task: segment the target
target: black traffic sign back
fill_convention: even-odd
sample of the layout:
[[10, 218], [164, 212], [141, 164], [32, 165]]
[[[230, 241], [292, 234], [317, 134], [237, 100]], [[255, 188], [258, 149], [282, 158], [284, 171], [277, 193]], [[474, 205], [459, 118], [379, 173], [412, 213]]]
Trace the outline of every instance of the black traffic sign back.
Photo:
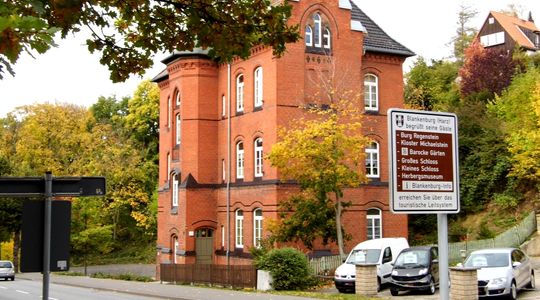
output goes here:
[[[54, 177], [52, 180], [52, 192], [53, 196], [103, 196], [106, 192], [105, 177]], [[45, 193], [45, 177], [0, 177], [0, 197], [28, 197], [43, 196]]]

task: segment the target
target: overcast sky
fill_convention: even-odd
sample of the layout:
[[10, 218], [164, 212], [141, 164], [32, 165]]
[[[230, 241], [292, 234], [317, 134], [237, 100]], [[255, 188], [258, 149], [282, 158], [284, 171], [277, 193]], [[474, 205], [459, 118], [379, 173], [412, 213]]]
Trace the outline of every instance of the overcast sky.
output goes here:
[[[15, 66], [16, 76], [7, 75], [0, 82], [0, 117], [3, 117], [18, 106], [40, 102], [66, 102], [89, 106], [96, 102], [98, 97], [115, 95], [119, 98], [131, 95], [142, 78], [134, 76], [124, 83], [114, 84], [109, 80], [109, 71], [99, 63], [99, 54], [90, 55], [84, 44], [85, 38], [79, 36], [57, 41], [59, 46], [42, 55], [36, 55], [35, 59], [26, 54], [22, 55]], [[452, 52], [452, 47], [449, 43], [456, 30], [457, 15], [461, 5], [470, 6], [479, 12], [472, 24], [479, 29], [490, 10], [499, 10], [507, 8], [509, 4], [515, 4], [526, 18], [531, 10], [539, 28], [540, 26], [540, 0], [407, 0], [384, 0], [370, 1], [354, 0], [361, 9], [392, 37], [416, 53], [416, 57], [407, 59], [405, 66], [406, 70], [419, 55], [427, 59], [441, 59], [449, 57]], [[166, 56], [158, 55], [155, 59], [155, 66], [143, 77], [150, 79], [165, 67], [159, 61]]]

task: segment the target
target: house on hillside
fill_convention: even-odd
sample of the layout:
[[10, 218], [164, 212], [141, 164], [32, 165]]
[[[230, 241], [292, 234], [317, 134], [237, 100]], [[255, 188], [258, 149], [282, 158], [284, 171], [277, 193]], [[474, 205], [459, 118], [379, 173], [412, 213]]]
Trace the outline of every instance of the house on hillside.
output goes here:
[[516, 16], [510, 16], [503, 13], [491, 11], [477, 35], [477, 39], [479, 39], [481, 44], [486, 48], [495, 48], [509, 51], [513, 51], [517, 46], [524, 51], [531, 52], [535, 52], [540, 50], [540, 32], [535, 24], [531, 12], [529, 15], [528, 20], [523, 20]]
[[[259, 246], [261, 241], [267, 234], [267, 220], [278, 218], [278, 203], [299, 188], [293, 184], [280, 182], [279, 172], [263, 159], [277, 139], [277, 130], [294, 116], [302, 115], [304, 108], [317, 92], [313, 83], [316, 76], [328, 72], [335, 64], [336, 70], [348, 71], [341, 85], [365, 97], [357, 104], [365, 110], [364, 134], [374, 141], [366, 150], [366, 171], [370, 182], [359, 188], [346, 191], [345, 198], [353, 203], [343, 214], [343, 224], [353, 239], [346, 243], [346, 251], [358, 243], [370, 238], [408, 236], [407, 215], [395, 215], [389, 210], [387, 128], [386, 112], [391, 107], [403, 107], [403, 77], [402, 66], [406, 58], [415, 54], [390, 37], [353, 2], [348, 0], [298, 0], [288, 2], [293, 7], [290, 22], [300, 24], [302, 38], [299, 42], [287, 45], [286, 54], [280, 58], [274, 58], [271, 48], [262, 46], [253, 48], [249, 60], [238, 59], [228, 64], [219, 64], [209, 58], [204, 50], [173, 53], [162, 61], [167, 68], [153, 79], [160, 87], [160, 131], [157, 263], [183, 263], [250, 264], [250, 248]], [[319, 244], [315, 249], [336, 252], [336, 245], [324, 246]]]

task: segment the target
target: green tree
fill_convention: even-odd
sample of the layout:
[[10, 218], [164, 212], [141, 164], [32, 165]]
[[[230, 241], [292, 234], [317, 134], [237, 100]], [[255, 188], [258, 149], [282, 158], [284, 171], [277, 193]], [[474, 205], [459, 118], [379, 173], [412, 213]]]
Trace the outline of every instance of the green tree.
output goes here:
[[419, 57], [409, 72], [405, 75], [406, 81], [404, 92], [405, 103], [413, 108], [424, 110], [445, 110], [450, 106], [459, 101], [459, 93], [456, 81], [458, 70], [458, 63], [441, 60], [432, 60], [430, 66], [426, 63], [423, 57]]
[[[328, 222], [335, 223], [335, 235], [341, 256], [344, 255], [343, 247], [344, 239], [341, 218], [344, 205], [344, 189], [358, 186], [367, 180], [363, 171], [364, 161], [364, 149], [369, 140], [361, 134], [361, 127], [360, 114], [354, 100], [358, 98], [351, 93], [341, 93], [335, 90], [327, 90], [327, 94], [331, 100], [327, 107], [323, 105], [310, 109], [311, 115], [293, 121], [291, 126], [281, 129], [279, 133], [280, 141], [273, 145], [267, 159], [281, 172], [283, 180], [294, 179], [314, 206], [324, 210], [313, 218], [301, 216], [301, 214], [310, 213], [307, 209], [296, 209], [288, 219], [298, 218], [315, 221], [323, 228], [316, 230], [314, 224], [308, 225], [323, 239], [334, 238], [326, 236]], [[288, 239], [298, 238], [303, 239], [304, 235], [297, 235], [298, 230], [286, 230], [287, 223], [281, 223], [284, 232], [288, 232], [294, 236], [284, 236]], [[333, 207], [332, 221], [327, 220], [328, 215], [325, 211], [325, 207]], [[308, 246], [314, 236], [310, 236], [306, 242]], [[333, 201], [333, 205], [328, 206], [328, 201]], [[297, 205], [294, 209], [303, 207]]]
[[539, 189], [540, 185], [540, 68], [531, 68], [526, 73], [516, 76], [506, 91], [496, 98], [494, 104], [490, 105], [490, 110], [494, 112], [504, 123], [503, 127], [506, 141], [508, 142], [512, 166], [510, 175], [518, 179], [534, 183]]
[[92, 1], [88, 0], [19, 0], [17, 1], [0, 1], [0, 75], [5, 69], [12, 74], [11, 64], [16, 62], [22, 52], [46, 52], [54, 43], [54, 34], [59, 31], [63, 39], [70, 33], [76, 33], [84, 27], [88, 27], [92, 35], [87, 41], [89, 51], [101, 51], [100, 62], [109, 67], [113, 82], [124, 81], [132, 73], [141, 74], [152, 65], [152, 56], [157, 52], [169, 52], [191, 50], [197, 47], [209, 49], [209, 55], [219, 60], [229, 60], [236, 56], [248, 57], [253, 46], [262, 44], [272, 47], [276, 56], [284, 53], [286, 43], [295, 42], [299, 37], [296, 26], [287, 26], [287, 21], [291, 14], [291, 8], [285, 1], [281, 4], [271, 4], [271, 0], [201, 1], [138, 0], [129, 2], [113, 0]]

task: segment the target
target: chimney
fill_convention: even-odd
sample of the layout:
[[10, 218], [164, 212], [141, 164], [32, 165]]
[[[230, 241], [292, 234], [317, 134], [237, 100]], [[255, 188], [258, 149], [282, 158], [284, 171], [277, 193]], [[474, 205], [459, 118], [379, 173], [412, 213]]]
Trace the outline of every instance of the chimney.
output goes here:
[[529, 12], [528, 21], [534, 23], [534, 20], [532, 16], [532, 12], [530, 10]]

